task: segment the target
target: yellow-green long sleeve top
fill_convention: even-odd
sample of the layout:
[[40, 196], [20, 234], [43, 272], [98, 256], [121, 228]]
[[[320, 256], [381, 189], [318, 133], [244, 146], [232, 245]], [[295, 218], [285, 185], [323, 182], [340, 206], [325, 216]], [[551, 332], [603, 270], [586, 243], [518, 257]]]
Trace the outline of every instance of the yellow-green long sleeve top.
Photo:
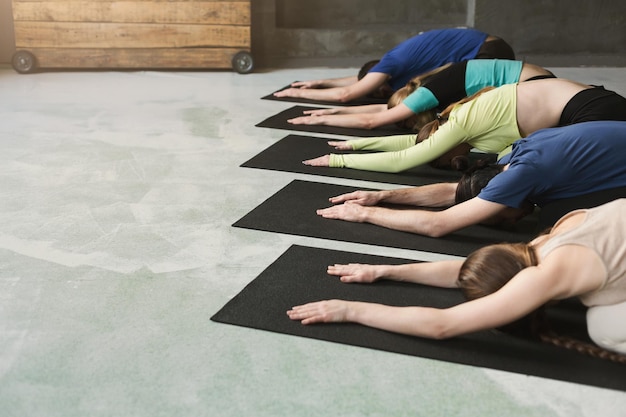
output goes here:
[[435, 133], [421, 143], [415, 144], [416, 135], [406, 135], [369, 138], [347, 141], [356, 150], [379, 150], [384, 152], [364, 154], [331, 154], [329, 166], [334, 167], [341, 167], [382, 172], [399, 172], [431, 162], [462, 143], [466, 143], [479, 150], [490, 153], [499, 153], [498, 159], [510, 151], [510, 145], [521, 137], [517, 123], [516, 112], [516, 84], [508, 84], [485, 93], [473, 100], [458, 106], [450, 112], [449, 119]]

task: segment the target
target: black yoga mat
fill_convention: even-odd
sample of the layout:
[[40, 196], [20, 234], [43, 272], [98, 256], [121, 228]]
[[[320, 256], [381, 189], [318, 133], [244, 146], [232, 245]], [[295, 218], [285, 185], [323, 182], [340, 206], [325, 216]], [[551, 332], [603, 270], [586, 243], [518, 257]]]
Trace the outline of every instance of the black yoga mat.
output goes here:
[[296, 131], [317, 133], [332, 134], [359, 137], [367, 137], [386, 136], [413, 133], [405, 129], [401, 129], [395, 125], [391, 126], [385, 126], [371, 130], [359, 128], [351, 128], [331, 126], [315, 125], [296, 125], [288, 123], [287, 120], [304, 115], [304, 110], [312, 110], [317, 108], [312, 107], [298, 106], [294, 106], [270, 117], [259, 123], [255, 126], [270, 128]]
[[[301, 161], [332, 153], [345, 153], [341, 151], [337, 151], [331, 148], [327, 143], [329, 139], [317, 137], [294, 135], [288, 135], [241, 165], [245, 167], [324, 176], [329, 177], [354, 179], [393, 184], [410, 185], [421, 185], [444, 182], [457, 182], [461, 176], [459, 172], [432, 168], [428, 164], [399, 173], [386, 173], [342, 168], [316, 167], [304, 165]], [[481, 158], [491, 157], [481, 153]]]
[[526, 218], [516, 224], [514, 228], [507, 230], [479, 225], [470, 226], [441, 238], [433, 238], [406, 232], [397, 231], [366, 223], [354, 223], [340, 220], [324, 219], [316, 214], [317, 209], [330, 206], [327, 198], [361, 189], [352, 187], [313, 182], [294, 180], [232, 225], [236, 227], [295, 235], [350, 242], [433, 252], [461, 256], [466, 256], [473, 251], [489, 243], [530, 241], [536, 232], [536, 217]]
[[[336, 298], [380, 303], [399, 306], [415, 305], [445, 308], [463, 302], [459, 291], [398, 282], [382, 281], [371, 284], [345, 284], [326, 274], [327, 264], [348, 263], [396, 264], [414, 261], [299, 246], [292, 246], [212, 317], [213, 321], [281, 333], [468, 365], [483, 367], [612, 389], [626, 391], [626, 366], [585, 356], [572, 351], [492, 331], [484, 331], [440, 341], [396, 334], [351, 323], [322, 324], [305, 326], [288, 318], [285, 312], [292, 306], [318, 300]], [[551, 307], [548, 312], [549, 321], [554, 330], [582, 340], [586, 338], [584, 310], [577, 303], [565, 303], [561, 306]]]
[[[380, 104], [387, 104], [387, 99], [368, 97], [362, 97], [351, 101], [346, 103], [334, 102], [332, 101], [316, 100], [288, 97], [277, 97], [273, 95], [274, 93], [268, 95], [261, 98], [267, 100], [301, 103], [322, 105], [341, 106], [353, 106], [357, 105]], [[281, 91], [288, 88], [292, 85], [290, 84], [276, 91]]]

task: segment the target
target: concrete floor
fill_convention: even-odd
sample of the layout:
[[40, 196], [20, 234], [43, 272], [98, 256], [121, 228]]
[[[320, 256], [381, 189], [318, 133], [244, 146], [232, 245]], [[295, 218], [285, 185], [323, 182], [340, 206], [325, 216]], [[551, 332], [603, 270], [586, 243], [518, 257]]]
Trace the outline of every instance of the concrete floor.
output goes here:
[[[442, 255], [342, 243], [232, 228], [231, 224], [295, 178], [387, 188], [394, 186], [240, 168], [241, 164], [289, 132], [253, 127], [256, 123], [292, 105], [258, 99], [293, 80], [353, 74], [357, 69], [287, 69], [240, 75], [229, 72], [55, 72], [21, 75], [4, 66], [0, 71], [0, 413], [3, 417], [142, 416], [485, 416], [624, 416], [626, 393], [277, 334], [211, 322], [209, 318], [293, 243], [425, 260], [445, 259]], [[602, 85], [626, 95], [626, 71], [622, 68], [552, 68], [560, 76]]]

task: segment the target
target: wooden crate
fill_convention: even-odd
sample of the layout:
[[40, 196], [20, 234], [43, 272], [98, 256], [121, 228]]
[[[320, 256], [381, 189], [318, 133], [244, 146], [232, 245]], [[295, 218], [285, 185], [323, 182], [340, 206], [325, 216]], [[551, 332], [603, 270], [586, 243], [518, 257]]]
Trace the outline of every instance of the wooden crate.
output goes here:
[[13, 12], [16, 47], [12, 65], [18, 72], [27, 73], [39, 68], [124, 68], [131, 69], [202, 68], [221, 69], [231, 67], [241, 73], [250, 72], [254, 66], [250, 50], [250, 1], [220, 0], [13, 0]]

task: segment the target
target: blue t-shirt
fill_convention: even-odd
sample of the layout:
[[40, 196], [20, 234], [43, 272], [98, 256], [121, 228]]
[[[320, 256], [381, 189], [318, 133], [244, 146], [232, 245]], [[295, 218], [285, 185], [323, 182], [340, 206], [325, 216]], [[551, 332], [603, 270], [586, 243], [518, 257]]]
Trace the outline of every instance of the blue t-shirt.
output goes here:
[[626, 186], [626, 165], [624, 157], [626, 153], [626, 121], [592, 121], [561, 127], [540, 130], [514, 143], [512, 152], [498, 162], [504, 164], [509, 163], [509, 169], [495, 176], [479, 194], [478, 198], [520, 209], [525, 199], [540, 207], [552, 201], [581, 195], [602, 190]]
[[451, 62], [458, 62], [475, 58], [478, 52], [488, 35], [475, 29], [458, 29], [440, 29], [423, 32], [399, 44], [383, 56], [379, 63], [372, 68], [369, 72], [377, 72], [386, 74], [390, 76], [389, 84], [395, 90], [404, 86], [411, 78]]

